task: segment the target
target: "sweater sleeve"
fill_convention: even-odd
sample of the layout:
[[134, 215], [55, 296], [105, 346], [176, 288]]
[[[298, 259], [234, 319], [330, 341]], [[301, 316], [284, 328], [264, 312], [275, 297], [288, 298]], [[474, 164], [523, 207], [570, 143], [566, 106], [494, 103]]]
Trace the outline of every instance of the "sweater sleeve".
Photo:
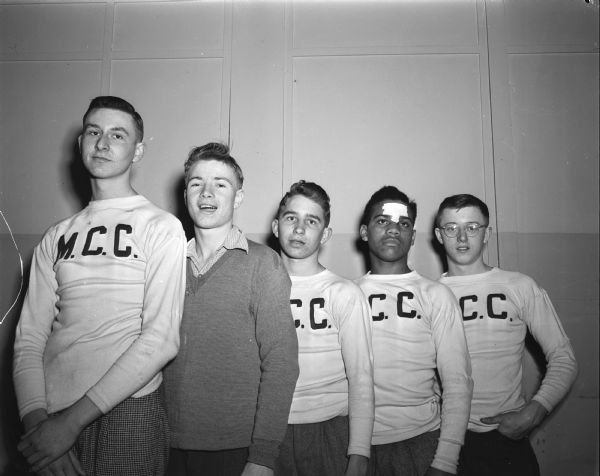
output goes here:
[[35, 248], [31, 265], [29, 285], [16, 331], [13, 364], [13, 375], [17, 400], [21, 418], [32, 411], [38, 409], [47, 409], [43, 363], [43, 357], [47, 341], [52, 329], [52, 324], [56, 314], [57, 290], [58, 286], [53, 268], [53, 232], [49, 231]]
[[253, 281], [256, 290], [255, 301], [253, 305], [256, 321], [256, 337], [259, 350], [261, 376], [259, 385], [256, 411], [249, 453], [248, 461], [257, 464], [273, 468], [279, 452], [279, 446], [285, 434], [294, 389], [299, 372], [298, 363], [298, 343], [289, 301], [290, 297], [291, 283], [279, 257], [269, 249], [257, 269], [257, 273]]
[[145, 234], [145, 252], [147, 257], [141, 330], [139, 336], [102, 377], [86, 394], [90, 399], [104, 414], [120, 402], [132, 395], [152, 379], [177, 352], [179, 344], [179, 332], [185, 288], [185, 261], [186, 239], [181, 225], [174, 217], [150, 228]]
[[434, 460], [431, 466], [450, 473], [456, 474], [460, 448], [463, 442], [468, 423], [473, 389], [473, 382], [471, 376], [471, 367], [459, 305], [451, 291], [441, 284], [440, 294], [434, 301], [434, 310], [432, 318], [432, 331], [437, 353], [437, 367], [440, 377], [442, 388], [442, 401], [441, 426], [438, 446]]
[[577, 374], [577, 364], [571, 344], [561, 324], [558, 316], [546, 292], [533, 283], [534, 289], [523, 310], [523, 317], [532, 335], [542, 348], [547, 362], [547, 367], [545, 375], [537, 392], [533, 398], [546, 408], [549, 413], [566, 394], [572, 385]]
[[334, 311], [336, 316], [340, 316], [339, 336], [344, 364], [349, 386], [349, 418], [350, 434], [348, 450], [348, 455], [355, 454], [369, 458], [374, 418], [373, 361], [371, 319], [368, 303], [360, 288], [352, 283], [348, 283], [344, 289], [337, 290], [333, 289], [332, 299], [335, 299]]

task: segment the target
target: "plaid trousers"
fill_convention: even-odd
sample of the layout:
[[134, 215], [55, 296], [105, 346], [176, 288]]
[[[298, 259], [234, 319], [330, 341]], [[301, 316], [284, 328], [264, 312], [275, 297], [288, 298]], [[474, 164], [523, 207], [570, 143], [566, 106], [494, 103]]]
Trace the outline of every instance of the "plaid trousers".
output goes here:
[[85, 471], [87, 476], [163, 476], [167, 466], [169, 450], [169, 430], [162, 389], [158, 389], [148, 395], [137, 398], [128, 398], [84, 429], [77, 439], [74, 450]]

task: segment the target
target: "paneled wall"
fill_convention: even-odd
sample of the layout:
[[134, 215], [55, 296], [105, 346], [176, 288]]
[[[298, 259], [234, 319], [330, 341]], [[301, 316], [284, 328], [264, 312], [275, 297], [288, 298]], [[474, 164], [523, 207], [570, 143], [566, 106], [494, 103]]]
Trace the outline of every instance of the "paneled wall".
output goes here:
[[[39, 0], [12, 2], [0, 0], [0, 208], [13, 232], [27, 268], [34, 245], [48, 226], [80, 209], [89, 199], [87, 180], [79, 164], [75, 141], [88, 100], [99, 94], [118, 94], [130, 100], [145, 117], [147, 154], [135, 171], [134, 183], [139, 192], [186, 220], [181, 198], [181, 167], [190, 148], [215, 139], [229, 142], [246, 175], [246, 199], [235, 220], [254, 239], [266, 241], [277, 202], [292, 182], [302, 178], [322, 184], [331, 195], [333, 236], [321, 258], [333, 271], [354, 278], [366, 270], [355, 244], [361, 208], [376, 189], [385, 184], [395, 184], [418, 202], [417, 241], [409, 260], [416, 269], [435, 279], [443, 268], [430, 243], [433, 213], [444, 196], [465, 191], [480, 196], [490, 205], [495, 233], [488, 251], [488, 262], [528, 273], [549, 291], [573, 342], [582, 370], [568, 398], [531, 438], [545, 476], [598, 474], [598, 8], [597, 0], [302, 1], [116, 0], [105, 1]], [[12, 343], [19, 302], [0, 326], [0, 475], [13, 459], [18, 431], [10, 375]], [[6, 224], [0, 219], [0, 311], [3, 316], [17, 295], [20, 283], [19, 260]], [[527, 390], [534, 391], [540, 372], [528, 356], [525, 375]]]
[[[206, 139], [227, 140], [229, 119], [229, 98], [231, 18], [230, 7], [220, 2], [134, 2], [60, 3], [0, 6], [2, 76], [2, 135], [0, 139], [4, 158], [11, 157], [10, 166], [1, 178], [2, 190], [9, 190], [18, 183], [16, 189], [3, 194], [7, 210], [17, 212], [36, 204], [25, 213], [12, 213], [10, 219], [18, 233], [38, 234], [54, 222], [73, 213], [88, 197], [70, 194], [73, 164], [78, 158], [74, 148], [83, 113], [89, 100], [99, 94], [123, 95], [139, 108], [145, 120], [148, 151], [136, 174], [137, 189], [174, 212], [176, 186], [186, 154], [195, 143]], [[27, 180], [23, 179], [32, 169], [37, 172]]]
[[[598, 146], [598, 95], [599, 73], [598, 50], [598, 2], [538, 1], [506, 0], [488, 3], [488, 14], [494, 147], [499, 237], [499, 261], [503, 267], [519, 270], [532, 276], [548, 291], [574, 347], [579, 364], [579, 375], [568, 397], [531, 438], [540, 460], [543, 474], [598, 474], [598, 273], [600, 244], [598, 238], [598, 183], [599, 169]], [[528, 360], [528, 384], [534, 389], [538, 369]]]
[[[429, 246], [433, 214], [442, 198], [459, 190], [485, 197], [494, 206], [494, 190], [487, 57], [485, 7], [481, 1], [449, 2], [295, 2], [288, 7], [287, 17], [286, 140], [284, 154], [284, 177], [289, 183], [301, 178], [313, 178], [322, 183], [332, 196], [332, 224], [335, 235], [322, 256], [327, 263], [344, 265], [340, 272], [355, 277], [363, 271], [362, 262], [354, 249], [360, 211], [372, 193], [384, 184], [394, 184], [418, 202], [417, 241], [409, 262], [426, 275], [437, 277], [441, 272], [440, 262]], [[495, 263], [496, 248], [491, 246], [490, 252]]]

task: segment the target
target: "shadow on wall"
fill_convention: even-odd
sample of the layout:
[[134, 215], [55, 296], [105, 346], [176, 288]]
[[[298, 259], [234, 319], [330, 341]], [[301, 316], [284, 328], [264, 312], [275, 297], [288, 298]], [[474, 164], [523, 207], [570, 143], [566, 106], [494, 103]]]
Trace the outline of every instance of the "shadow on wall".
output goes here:
[[183, 176], [173, 184], [172, 192], [175, 199], [176, 208], [174, 214], [181, 222], [188, 240], [194, 237], [194, 225], [188, 213], [184, 199], [183, 192], [185, 189], [185, 179]]
[[[23, 432], [19, 417], [13, 383], [12, 374], [13, 349], [16, 327], [23, 303], [28, 281], [32, 255], [24, 257], [24, 286], [19, 297], [10, 313], [6, 316], [0, 328], [0, 421], [2, 422], [0, 440], [0, 474], [8, 476], [15, 476], [28, 474], [26, 470], [27, 464], [17, 450], [16, 446]], [[20, 279], [20, 272], [16, 263], [12, 263], [2, 268], [15, 278], [3, 280], [3, 291], [7, 291], [5, 295], [11, 302], [7, 303], [2, 302], [3, 313], [11, 307], [12, 301], [19, 291]], [[12, 242], [8, 245], [12, 246]]]
[[431, 219], [430, 234], [430, 245], [432, 249], [437, 256], [442, 266], [442, 273], [446, 273], [448, 270], [448, 264], [446, 254], [443, 245], [439, 243], [435, 235], [436, 222], [435, 221], [435, 216]]
[[72, 128], [66, 136], [63, 147], [64, 155], [65, 160], [62, 167], [64, 180], [60, 182], [68, 196], [69, 202], [74, 200], [77, 202], [73, 212], [81, 210], [89, 203], [91, 196], [91, 188], [88, 174], [82, 162], [78, 142], [78, 138], [81, 132], [81, 128]]
[[[279, 254], [281, 253], [281, 249], [278, 238], [273, 234], [271, 225], [266, 232], [266, 237], [265, 244], [275, 251], [275, 252]], [[278, 213], [279, 209], [278, 205], [272, 209], [271, 214], [271, 222], [276, 218]]]

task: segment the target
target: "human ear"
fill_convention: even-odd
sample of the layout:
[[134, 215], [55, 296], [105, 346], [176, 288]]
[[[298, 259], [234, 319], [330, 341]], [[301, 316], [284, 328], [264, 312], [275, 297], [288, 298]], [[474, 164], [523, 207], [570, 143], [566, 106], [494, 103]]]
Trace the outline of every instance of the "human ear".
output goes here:
[[331, 238], [332, 234], [332, 230], [330, 227], [326, 227], [323, 231], [322, 238], [321, 236], [320, 244], [323, 245]]
[[363, 224], [363, 225], [360, 226], [359, 232], [360, 236], [363, 241], [367, 242], [368, 240], [367, 226]]
[[142, 158], [144, 154], [145, 150], [145, 143], [141, 142], [140, 142], [136, 144], [134, 156], [132, 162], [134, 163], [139, 162]]
[[484, 235], [483, 243], [485, 244], [488, 243], [490, 237], [492, 232], [492, 228], [491, 226], [487, 226]]
[[271, 224], [272, 230], [273, 233], [276, 238], [279, 238], [278, 227], [278, 219], [274, 219]]
[[233, 208], [236, 209], [240, 206], [243, 201], [244, 197], [244, 193], [243, 189], [240, 189], [236, 191], [234, 200], [234, 204]]

